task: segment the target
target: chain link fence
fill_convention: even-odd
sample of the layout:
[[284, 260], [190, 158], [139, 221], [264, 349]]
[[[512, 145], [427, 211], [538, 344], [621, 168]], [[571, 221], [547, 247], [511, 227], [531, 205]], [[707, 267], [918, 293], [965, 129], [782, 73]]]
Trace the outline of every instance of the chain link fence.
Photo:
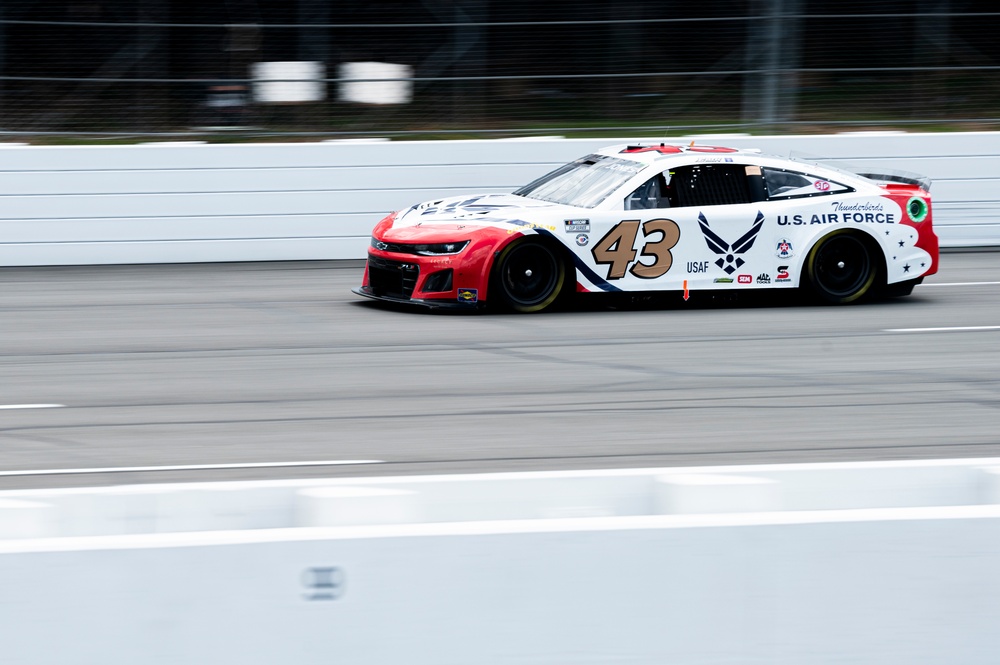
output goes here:
[[0, 9], [0, 133], [6, 136], [405, 136], [409, 137], [733, 131], [805, 132], [847, 128], [996, 129], [1000, 124], [1000, 14], [993, 3], [953, 0], [826, 3], [809, 0], [720, 0], [697, 4], [644, 0], [532, 2], [525, 0], [373, 0], [363, 3], [336, 3], [329, 0], [248, 0], [240, 2], [198, 2], [187, 0], [6, 0]]

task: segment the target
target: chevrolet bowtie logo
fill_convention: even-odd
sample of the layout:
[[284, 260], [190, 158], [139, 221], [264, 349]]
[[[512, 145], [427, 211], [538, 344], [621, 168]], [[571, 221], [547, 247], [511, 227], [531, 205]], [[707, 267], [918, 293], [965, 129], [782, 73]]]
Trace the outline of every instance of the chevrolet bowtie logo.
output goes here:
[[714, 263], [730, 275], [745, 264], [744, 259], [739, 256], [747, 251], [752, 247], [757, 236], [763, 225], [764, 217], [759, 210], [757, 216], [750, 230], [730, 245], [711, 229], [708, 222], [703, 213], [699, 213], [699, 224], [709, 248], [715, 253], [721, 255]]

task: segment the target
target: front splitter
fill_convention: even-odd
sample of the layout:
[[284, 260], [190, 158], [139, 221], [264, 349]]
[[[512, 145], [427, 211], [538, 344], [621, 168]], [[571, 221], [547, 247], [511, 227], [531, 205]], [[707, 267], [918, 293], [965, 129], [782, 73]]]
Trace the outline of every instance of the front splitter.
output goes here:
[[352, 293], [378, 301], [397, 305], [410, 306], [427, 309], [437, 309], [471, 311], [475, 311], [485, 306], [485, 302], [467, 302], [437, 299], [407, 299], [375, 294], [363, 286], [352, 289]]

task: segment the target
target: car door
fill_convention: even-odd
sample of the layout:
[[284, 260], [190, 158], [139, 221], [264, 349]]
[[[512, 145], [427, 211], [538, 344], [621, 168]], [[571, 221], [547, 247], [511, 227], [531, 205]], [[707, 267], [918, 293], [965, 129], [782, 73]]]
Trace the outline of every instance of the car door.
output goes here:
[[664, 169], [643, 181], [622, 199], [622, 209], [601, 214], [595, 219], [589, 261], [601, 290], [645, 291], [650, 290], [712, 289], [756, 284], [761, 273], [754, 275], [755, 250], [765, 219], [760, 204], [764, 196], [759, 166], [733, 163], [733, 158], [700, 157], [697, 162]]

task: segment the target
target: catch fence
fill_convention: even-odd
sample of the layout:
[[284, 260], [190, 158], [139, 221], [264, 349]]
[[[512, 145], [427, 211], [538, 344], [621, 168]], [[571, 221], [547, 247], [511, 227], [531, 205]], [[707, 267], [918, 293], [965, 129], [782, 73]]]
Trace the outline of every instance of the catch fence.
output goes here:
[[808, 132], [850, 128], [995, 129], [1000, 125], [1000, 14], [991, 3], [956, 0], [826, 4], [809, 0], [749, 0], [680, 5], [644, 0], [593, 1], [379, 0], [357, 4], [316, 0], [197, 3], [181, 0], [55, 1], [7, 0], [0, 16], [0, 134], [11, 136], [401, 136], [406, 137], [692, 133], [697, 131]]

